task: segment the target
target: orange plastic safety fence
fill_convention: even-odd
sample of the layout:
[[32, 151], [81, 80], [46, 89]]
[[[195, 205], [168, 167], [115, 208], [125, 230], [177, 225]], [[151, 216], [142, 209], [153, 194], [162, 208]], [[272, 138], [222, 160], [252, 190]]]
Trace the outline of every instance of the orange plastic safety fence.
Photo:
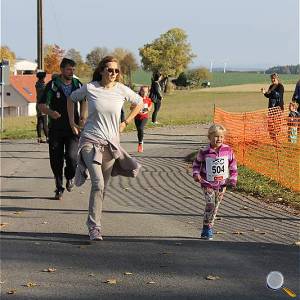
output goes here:
[[300, 192], [300, 120], [296, 118], [292, 118], [288, 117], [289, 111], [285, 108], [284, 113], [278, 108], [276, 108], [243, 113], [233, 113], [224, 111], [219, 108], [215, 108], [214, 123], [223, 125], [227, 129], [226, 138], [226, 143], [233, 147], [238, 163], [245, 166], [278, 182], [283, 186], [295, 191]]

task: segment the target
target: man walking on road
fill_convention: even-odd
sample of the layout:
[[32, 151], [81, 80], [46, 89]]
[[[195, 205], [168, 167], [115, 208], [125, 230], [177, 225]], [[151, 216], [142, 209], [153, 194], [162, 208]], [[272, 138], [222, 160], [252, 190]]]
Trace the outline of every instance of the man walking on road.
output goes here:
[[[78, 141], [79, 137], [73, 133], [69, 123], [67, 108], [67, 97], [75, 90], [81, 87], [81, 82], [73, 76], [76, 64], [73, 60], [65, 58], [64, 57], [60, 65], [61, 74], [52, 79], [47, 85], [39, 106], [40, 110], [49, 116], [49, 149], [50, 163], [55, 179], [56, 188], [55, 193], [55, 200], [61, 200], [64, 191], [63, 182], [63, 175], [64, 159], [66, 164], [64, 171], [64, 174], [66, 178], [66, 189], [70, 193], [74, 185], [73, 180], [75, 174], [77, 155]], [[80, 104], [80, 117], [78, 111], [78, 106], [74, 104], [74, 121], [79, 126], [83, 125], [85, 118], [83, 115], [85, 108], [86, 102], [82, 101]]]

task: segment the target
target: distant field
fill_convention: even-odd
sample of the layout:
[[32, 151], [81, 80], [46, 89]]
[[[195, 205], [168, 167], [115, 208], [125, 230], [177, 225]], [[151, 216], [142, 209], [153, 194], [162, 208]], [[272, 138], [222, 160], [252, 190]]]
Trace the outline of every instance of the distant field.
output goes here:
[[[212, 77], [213, 77], [211, 81], [212, 87], [219, 87], [232, 85], [251, 84], [270, 84], [270, 78], [268, 74], [260, 74], [254, 73], [238, 72], [220, 73], [214, 72], [216, 73], [212, 73]], [[133, 73], [133, 82], [137, 84], [151, 84], [151, 73], [141, 70], [139, 70]], [[283, 84], [294, 84], [300, 79], [300, 75], [280, 75], [281, 80]]]
[[[267, 107], [267, 99], [258, 92], [213, 92], [213, 89], [205, 91], [204, 90], [182, 91], [177, 91], [164, 97], [161, 109], [158, 115], [158, 121], [162, 123], [162, 125], [175, 125], [182, 124], [203, 123], [210, 122], [213, 117], [214, 104], [215, 105], [227, 111], [237, 112], [252, 111], [265, 108]], [[4, 126], [5, 130], [1, 135], [2, 139], [13, 138], [31, 138], [36, 137], [36, 133], [35, 129], [36, 123], [36, 117], [20, 117], [16, 118], [4, 118]], [[292, 95], [292, 92], [287, 92], [285, 95], [285, 102], [287, 104]], [[130, 125], [129, 129], [133, 129], [134, 125]], [[126, 110], [128, 114], [128, 105], [126, 105]]]
[[[230, 72], [228, 73], [213, 73], [213, 77], [211, 83], [212, 83], [212, 87], [219, 87], [223, 86], [236, 85], [253, 83], [262, 83], [269, 84], [270, 82], [270, 75], [266, 74], [249, 73], [243, 72]], [[280, 78], [283, 84], [294, 84], [300, 79], [300, 75], [291, 75], [281, 74]]]

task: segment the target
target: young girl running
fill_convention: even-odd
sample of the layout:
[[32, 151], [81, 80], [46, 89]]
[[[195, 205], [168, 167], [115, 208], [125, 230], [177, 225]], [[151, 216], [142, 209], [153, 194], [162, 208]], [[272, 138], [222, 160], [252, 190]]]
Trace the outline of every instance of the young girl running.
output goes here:
[[193, 177], [195, 181], [200, 183], [204, 193], [206, 204], [204, 212], [203, 227], [201, 234], [201, 238], [211, 240], [213, 236], [213, 228], [214, 222], [220, 203], [224, 196], [227, 185], [236, 186], [238, 173], [236, 160], [234, 156], [233, 151], [228, 145], [223, 144], [226, 130], [222, 125], [212, 125], [208, 131], [208, 136], [210, 143], [206, 148], [200, 149], [193, 163]]
[[148, 120], [149, 116], [149, 112], [151, 108], [152, 104], [152, 100], [148, 97], [149, 91], [149, 87], [147, 86], [142, 86], [140, 89], [139, 94], [143, 99], [144, 106], [143, 107], [141, 111], [136, 115], [135, 119], [134, 119], [137, 130], [138, 140], [138, 152], [143, 152], [143, 147], [144, 127]]

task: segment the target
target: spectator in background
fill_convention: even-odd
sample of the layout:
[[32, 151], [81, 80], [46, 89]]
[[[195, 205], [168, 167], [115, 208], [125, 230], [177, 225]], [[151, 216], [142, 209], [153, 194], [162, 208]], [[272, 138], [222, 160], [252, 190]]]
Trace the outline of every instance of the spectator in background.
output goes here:
[[162, 79], [162, 75], [159, 73], [155, 73], [153, 77], [151, 86], [150, 91], [150, 97], [152, 101], [154, 104], [154, 110], [152, 114], [152, 124], [158, 124], [157, 119], [157, 114], [160, 109], [161, 105], [161, 101], [163, 100], [162, 88], [161, 87], [160, 82]]
[[284, 103], [283, 98], [284, 92], [284, 88], [282, 84], [279, 80], [279, 77], [277, 73], [274, 73], [270, 76], [272, 84], [269, 87], [268, 91], [265, 90], [265, 88], [262, 88], [261, 91], [264, 95], [265, 97], [269, 99], [268, 106], [269, 110], [271, 108], [279, 107], [283, 112], [284, 108]]
[[265, 97], [269, 99], [268, 104], [268, 110], [269, 108], [268, 117], [268, 128], [271, 139], [276, 140], [276, 139], [280, 132], [281, 128], [282, 117], [282, 113], [284, 109], [284, 102], [283, 98], [284, 92], [284, 88], [282, 84], [279, 80], [279, 77], [277, 73], [274, 73], [270, 76], [272, 84], [269, 87], [268, 91], [264, 90], [266, 89], [262, 87], [261, 91]]
[[300, 80], [299, 80], [296, 85], [295, 88], [295, 89], [294, 93], [292, 97], [292, 101], [297, 103], [298, 104], [298, 108], [297, 110], [300, 114]]
[[[37, 122], [36, 131], [37, 129], [37, 142], [39, 143], [43, 143], [48, 141], [48, 132], [47, 115], [42, 112], [39, 108], [39, 104], [42, 98], [45, 88], [45, 82], [46, 72], [40, 71], [38, 71], [36, 75], [38, 79], [35, 85], [36, 93], [37, 97], [36, 102]], [[42, 130], [43, 130], [46, 140], [47, 141], [42, 140]]]
[[300, 114], [297, 110], [298, 106], [298, 103], [294, 102], [292, 102], [289, 104], [289, 108], [288, 125], [288, 138], [291, 143], [297, 143], [298, 127], [299, 129]]

